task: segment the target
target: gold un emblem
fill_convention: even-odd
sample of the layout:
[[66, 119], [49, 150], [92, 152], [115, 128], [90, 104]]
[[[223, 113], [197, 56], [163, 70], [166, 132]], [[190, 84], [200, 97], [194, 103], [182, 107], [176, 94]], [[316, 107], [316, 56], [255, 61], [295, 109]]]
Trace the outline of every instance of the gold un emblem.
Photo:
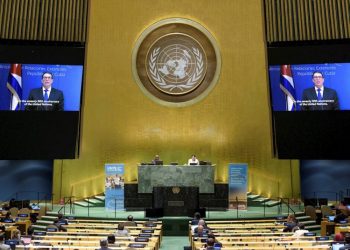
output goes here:
[[171, 18], [160, 21], [152, 25], [145, 30], [138, 39], [133, 51], [133, 75], [137, 83], [145, 94], [153, 100], [163, 105], [179, 107], [193, 104], [205, 98], [215, 85], [219, 76], [221, 65], [221, 60], [218, 48], [215, 41], [210, 32], [198, 23], [188, 19], [176, 18]]

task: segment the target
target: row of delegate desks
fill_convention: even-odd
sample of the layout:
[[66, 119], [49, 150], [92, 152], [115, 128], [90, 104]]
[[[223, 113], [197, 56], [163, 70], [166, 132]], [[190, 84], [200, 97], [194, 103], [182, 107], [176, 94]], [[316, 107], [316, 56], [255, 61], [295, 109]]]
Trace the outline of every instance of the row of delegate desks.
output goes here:
[[23, 234], [27, 234], [29, 226], [31, 226], [31, 221], [29, 220], [22, 220], [18, 219], [20, 220], [14, 220], [16, 221], [11, 223], [7, 223], [1, 222], [1, 224], [5, 226], [6, 229], [5, 234], [5, 238], [7, 239], [11, 238], [12, 235], [14, 230], [19, 229], [22, 235]]
[[[125, 223], [121, 221], [114, 221], [114, 224], [110, 223], [100, 222], [95, 221], [92, 223], [84, 221], [85, 222], [74, 223], [63, 226], [67, 229], [67, 233], [71, 233], [71, 232], [80, 234], [85, 233], [91, 233], [110, 234], [116, 231], [117, 225], [119, 223]], [[159, 238], [160, 243], [162, 239], [162, 222], [136, 222], [138, 226], [125, 226], [125, 228], [129, 230], [131, 234], [135, 236], [139, 236], [143, 234], [151, 234]]]
[[[54, 248], [70, 248], [74, 249], [76, 247], [93, 247], [98, 248], [100, 240], [108, 238], [106, 234], [98, 236], [92, 235], [74, 235], [65, 236], [61, 234], [59, 235], [49, 234], [51, 235], [43, 235], [41, 236], [35, 235], [30, 245], [26, 246], [29, 248], [44, 247], [50, 246]], [[151, 236], [146, 238], [138, 237], [134, 237], [116, 237], [116, 244], [121, 247], [136, 246], [149, 248], [151, 250], [158, 250], [160, 247], [159, 237]]]
[[333, 222], [329, 222], [328, 220], [324, 220], [322, 221], [321, 222], [321, 236], [326, 236], [332, 234], [342, 233], [346, 233], [350, 232], [350, 223], [341, 224]]
[[[90, 220], [83, 220], [75, 221], [69, 220], [69, 225], [63, 225], [67, 230], [67, 232], [45, 232], [44, 235], [39, 235], [35, 233], [35, 238], [29, 248], [43, 248], [39, 245], [49, 246], [66, 249], [89, 249], [90, 247], [99, 248], [99, 241], [102, 239], [106, 239], [109, 234], [115, 233], [118, 223], [123, 223], [126, 221], [112, 221]], [[133, 245], [141, 247], [146, 250], [157, 250], [160, 248], [162, 233], [162, 226], [161, 222], [146, 222], [137, 222], [138, 226], [125, 226], [125, 228], [129, 230], [130, 237], [116, 237], [116, 244], [122, 247], [112, 247], [112, 249], [123, 249]]]
[[[31, 245], [18, 245], [17, 244], [16, 249], [21, 250], [34, 250], [38, 249], [43, 250], [41, 249], [50, 250], [55, 250], [59, 249], [66, 250], [94, 250], [99, 249], [99, 245], [97, 246], [53, 246], [45, 246], [35, 245], [29, 244]], [[109, 249], [118, 250], [128, 250], [131, 248], [130, 247], [125, 247], [109, 247]], [[153, 248], [151, 247], [146, 246], [139, 249], [148, 250], [153, 250]], [[136, 248], [132, 248], [130, 249], [134, 249]]]
[[[322, 241], [317, 241], [315, 236], [307, 237], [299, 237], [296, 239], [291, 237], [293, 233], [282, 232], [283, 228], [282, 221], [278, 221], [272, 220], [268, 221], [264, 220], [258, 221], [254, 220], [250, 221], [244, 220], [246, 221], [207, 221], [207, 225], [210, 229], [210, 232], [214, 234], [217, 240], [223, 245], [223, 249], [227, 250], [234, 249], [247, 249], [251, 250], [256, 249], [329, 249], [332, 240], [327, 239]], [[190, 239], [193, 250], [198, 250], [202, 248], [206, 241], [207, 237], [196, 237], [192, 230], [190, 230]], [[190, 229], [193, 228], [190, 224]]]

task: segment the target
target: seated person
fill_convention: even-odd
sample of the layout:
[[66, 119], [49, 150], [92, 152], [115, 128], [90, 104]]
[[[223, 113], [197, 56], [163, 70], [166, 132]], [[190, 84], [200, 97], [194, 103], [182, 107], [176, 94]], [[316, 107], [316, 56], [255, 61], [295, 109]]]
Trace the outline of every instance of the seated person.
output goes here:
[[198, 226], [193, 229], [194, 234], [202, 234], [197, 236], [201, 237], [203, 235], [205, 235], [209, 233], [210, 233], [210, 228], [208, 227], [203, 219], [200, 219], [198, 223]]
[[198, 225], [198, 223], [201, 218], [201, 214], [198, 212], [197, 211], [194, 215], [194, 217], [191, 222], [191, 225]]
[[0, 234], [0, 249], [3, 250], [10, 250], [11, 246], [10, 248], [10, 245], [4, 244], [5, 236], [2, 234]]
[[150, 162], [155, 165], [156, 165], [159, 160], [160, 162], [160, 157], [157, 153], [157, 155], [155, 155], [154, 159]]
[[68, 225], [68, 220], [66, 220], [63, 216], [63, 214], [59, 213], [58, 216], [58, 223], [60, 223], [62, 225]]
[[350, 212], [349, 208], [345, 205], [343, 201], [341, 201], [339, 205], [336, 208], [336, 215], [334, 219], [335, 224], [336, 223], [339, 223], [341, 221], [347, 220], [350, 214]]
[[292, 236], [292, 238], [298, 238], [304, 236], [304, 234], [309, 232], [309, 231], [305, 229], [305, 225], [303, 223], [299, 223], [296, 227], [294, 227], [292, 231], [295, 233]]
[[[207, 242], [208, 242], [209, 239], [213, 239], [214, 241], [214, 246], [217, 247], [222, 247], [222, 243], [221, 243], [215, 238], [214, 234], [210, 233], [211, 234], [208, 234]], [[204, 246], [204, 248], [207, 247], [207, 243], [206, 244], [204, 244], [203, 248]]]
[[107, 240], [100, 240], [100, 248], [97, 250], [110, 250], [112, 249], [108, 247], [108, 243]]
[[116, 244], [115, 241], [116, 240], [114, 235], [112, 234], [113, 235], [108, 235], [107, 238], [108, 246], [111, 247], [118, 247], [122, 246], [120, 244]]
[[214, 248], [215, 240], [212, 238], [208, 238], [207, 241], [205, 250], [214, 250]]
[[33, 235], [34, 231], [34, 227], [32, 225], [28, 227], [27, 231], [27, 235]]
[[21, 233], [18, 229], [14, 229], [16, 230], [13, 230], [11, 238], [11, 240], [15, 240], [14, 241], [18, 242], [18, 244], [24, 245], [23, 239], [22, 241], [21, 238]]
[[190, 159], [188, 161], [188, 165], [199, 165], [199, 161], [196, 157], [195, 155], [192, 155]]
[[336, 242], [344, 242], [344, 237], [342, 233], [338, 233], [334, 235], [334, 237], [333, 241]]
[[341, 212], [338, 212], [334, 219], [335, 224], [336, 223], [340, 223], [342, 221], [346, 221], [348, 220], [348, 216], [345, 214]]
[[127, 221], [125, 223], [124, 221], [124, 226], [137, 226], [137, 224], [134, 220], [132, 215], [130, 215], [127, 217]]
[[126, 228], [125, 230], [124, 223], [119, 223], [118, 226], [117, 230], [114, 235], [118, 237], [129, 237], [130, 235], [128, 230]]
[[346, 250], [350, 249], [350, 233], [347, 233], [345, 236], [345, 245], [342, 247], [338, 249], [340, 250]]
[[292, 232], [293, 228], [296, 226], [297, 226], [298, 221], [297, 220], [294, 214], [289, 214], [287, 218], [287, 220], [284, 224], [285, 228], [284, 227], [283, 232]]
[[206, 231], [202, 225], [197, 225], [199, 226], [195, 228], [194, 232], [194, 236], [197, 237], [202, 237], [206, 236], [208, 232]]
[[67, 232], [67, 229], [60, 223], [59, 223], [58, 219], [55, 219], [53, 223], [53, 227], [54, 225], [57, 229], [57, 231], [63, 232]]
[[6, 229], [5, 225], [0, 222], [0, 234], [1, 234], [5, 233]]
[[1, 218], [1, 222], [11, 223], [15, 221], [12, 219], [11, 213], [12, 212], [8, 211], [5, 216], [6, 217]]
[[30, 220], [32, 224], [35, 224], [37, 220], [38, 214], [36, 213], [31, 213], [30, 216]]
[[13, 197], [9, 202], [9, 209], [13, 207], [17, 207], [17, 204], [15, 199]]
[[204, 219], [200, 219], [198, 222], [198, 225], [202, 225], [204, 228], [205, 229], [209, 230], [210, 229], [207, 225]]
[[10, 208], [9, 204], [10, 203], [7, 202], [3, 203], [2, 208], [2, 210], [9, 210]]

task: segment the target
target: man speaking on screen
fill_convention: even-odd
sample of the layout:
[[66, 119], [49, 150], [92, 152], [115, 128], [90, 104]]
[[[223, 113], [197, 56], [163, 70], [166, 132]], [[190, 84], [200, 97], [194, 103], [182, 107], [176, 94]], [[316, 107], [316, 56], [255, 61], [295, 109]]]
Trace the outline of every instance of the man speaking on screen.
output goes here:
[[42, 86], [39, 88], [32, 89], [25, 104], [25, 110], [36, 111], [64, 111], [64, 100], [63, 91], [59, 90], [52, 87], [53, 81], [53, 74], [49, 72], [44, 72], [42, 75], [42, 81], [41, 79]]
[[301, 110], [339, 110], [339, 104], [337, 92], [333, 89], [324, 87], [324, 78], [322, 72], [318, 71], [314, 71], [312, 75], [312, 80], [315, 87], [305, 89], [302, 95]]

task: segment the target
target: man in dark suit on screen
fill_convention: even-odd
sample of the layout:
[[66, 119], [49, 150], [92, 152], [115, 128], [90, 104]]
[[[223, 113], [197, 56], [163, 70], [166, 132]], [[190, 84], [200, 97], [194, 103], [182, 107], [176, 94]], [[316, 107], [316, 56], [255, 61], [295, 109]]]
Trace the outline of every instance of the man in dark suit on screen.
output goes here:
[[36, 111], [64, 111], [64, 97], [62, 91], [54, 88], [52, 88], [53, 78], [53, 74], [49, 72], [44, 72], [42, 75], [42, 81], [41, 79], [42, 87], [40, 88], [36, 88], [31, 90], [28, 98], [25, 104], [25, 110]]
[[337, 92], [333, 89], [324, 87], [324, 78], [322, 72], [316, 71], [312, 75], [312, 80], [314, 84], [314, 87], [305, 89], [303, 92], [302, 97], [301, 110], [339, 110], [339, 104]]

